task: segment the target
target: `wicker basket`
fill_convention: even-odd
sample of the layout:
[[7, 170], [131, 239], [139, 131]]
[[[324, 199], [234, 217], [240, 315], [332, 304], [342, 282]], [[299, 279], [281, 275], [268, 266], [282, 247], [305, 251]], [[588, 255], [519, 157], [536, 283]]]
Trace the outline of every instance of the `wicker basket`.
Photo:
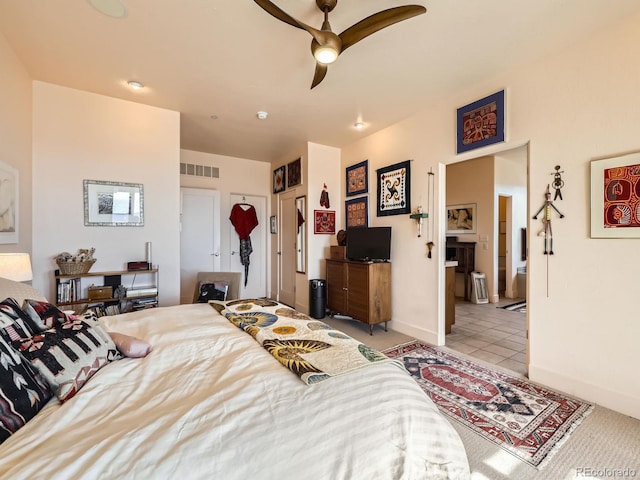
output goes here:
[[67, 275], [84, 274], [88, 273], [92, 266], [96, 261], [95, 259], [87, 261], [81, 262], [57, 262], [61, 275]]

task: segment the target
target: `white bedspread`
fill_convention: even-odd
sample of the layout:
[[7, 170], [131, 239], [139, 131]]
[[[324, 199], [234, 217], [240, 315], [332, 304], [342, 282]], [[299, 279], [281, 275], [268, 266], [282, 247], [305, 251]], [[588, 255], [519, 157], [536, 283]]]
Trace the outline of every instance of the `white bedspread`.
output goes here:
[[153, 309], [100, 319], [107, 330], [136, 336], [152, 343], [153, 351], [144, 359], [121, 359], [102, 368], [75, 397], [62, 405], [53, 399], [35, 418], [0, 446], [0, 479], [221, 479], [306, 479], [317, 480], [470, 478], [464, 448], [454, 429], [406, 372], [391, 364], [380, 364], [309, 386], [273, 358], [249, 336], [222, 317], [206, 303]]

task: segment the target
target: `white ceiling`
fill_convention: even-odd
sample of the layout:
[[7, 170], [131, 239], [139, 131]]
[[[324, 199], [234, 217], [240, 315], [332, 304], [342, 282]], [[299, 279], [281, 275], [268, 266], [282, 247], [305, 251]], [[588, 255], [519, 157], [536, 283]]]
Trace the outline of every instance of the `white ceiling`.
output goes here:
[[[341, 0], [329, 18], [337, 34], [367, 16], [387, 8], [412, 3], [425, 5], [427, 13], [381, 30], [344, 52], [331, 67], [323, 83], [310, 90], [315, 64], [310, 51], [311, 35], [271, 17], [252, 0], [122, 0], [129, 14], [121, 20], [102, 15], [85, 0], [0, 0], [0, 29], [34, 79], [174, 110], [181, 112], [181, 148], [264, 161], [280, 159], [300, 143], [309, 141], [339, 147], [405, 118], [439, 98], [464, 89], [499, 72], [561, 48], [640, 11], [639, 0], [366, 0]], [[319, 29], [323, 20], [314, 0], [272, 0], [287, 13]], [[133, 93], [125, 84], [134, 78], [148, 87]], [[255, 115], [260, 109], [269, 112], [269, 119], [260, 122]], [[352, 125], [361, 119], [367, 128], [357, 132]]]

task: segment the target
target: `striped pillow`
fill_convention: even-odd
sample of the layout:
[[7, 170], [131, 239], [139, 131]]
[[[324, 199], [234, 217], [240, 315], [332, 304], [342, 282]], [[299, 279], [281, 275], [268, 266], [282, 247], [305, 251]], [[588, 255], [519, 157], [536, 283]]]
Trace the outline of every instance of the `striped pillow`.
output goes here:
[[74, 396], [81, 387], [101, 368], [111, 361], [122, 358], [115, 345], [109, 336], [98, 323], [86, 318], [79, 318], [62, 324], [26, 339], [17, 340], [12, 342], [13, 347], [20, 352], [44, 377], [61, 402], [65, 402]]

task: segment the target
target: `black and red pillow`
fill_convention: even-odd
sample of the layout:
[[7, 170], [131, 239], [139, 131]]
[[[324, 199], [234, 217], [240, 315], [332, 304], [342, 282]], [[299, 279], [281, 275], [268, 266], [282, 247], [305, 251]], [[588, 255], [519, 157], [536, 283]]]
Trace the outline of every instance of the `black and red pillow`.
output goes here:
[[1, 336], [0, 339], [0, 387], [0, 444], [35, 416], [52, 396], [51, 390], [36, 370], [15, 351]]
[[23, 311], [31, 318], [32, 322], [38, 326], [40, 332], [50, 329], [69, 320], [66, 314], [61, 311], [54, 305], [45, 301], [41, 301], [30, 299], [25, 299], [22, 308]]
[[39, 326], [22, 310], [16, 300], [12, 298], [7, 298], [0, 302], [0, 336], [9, 344], [15, 339], [30, 337], [35, 333], [40, 332]]

